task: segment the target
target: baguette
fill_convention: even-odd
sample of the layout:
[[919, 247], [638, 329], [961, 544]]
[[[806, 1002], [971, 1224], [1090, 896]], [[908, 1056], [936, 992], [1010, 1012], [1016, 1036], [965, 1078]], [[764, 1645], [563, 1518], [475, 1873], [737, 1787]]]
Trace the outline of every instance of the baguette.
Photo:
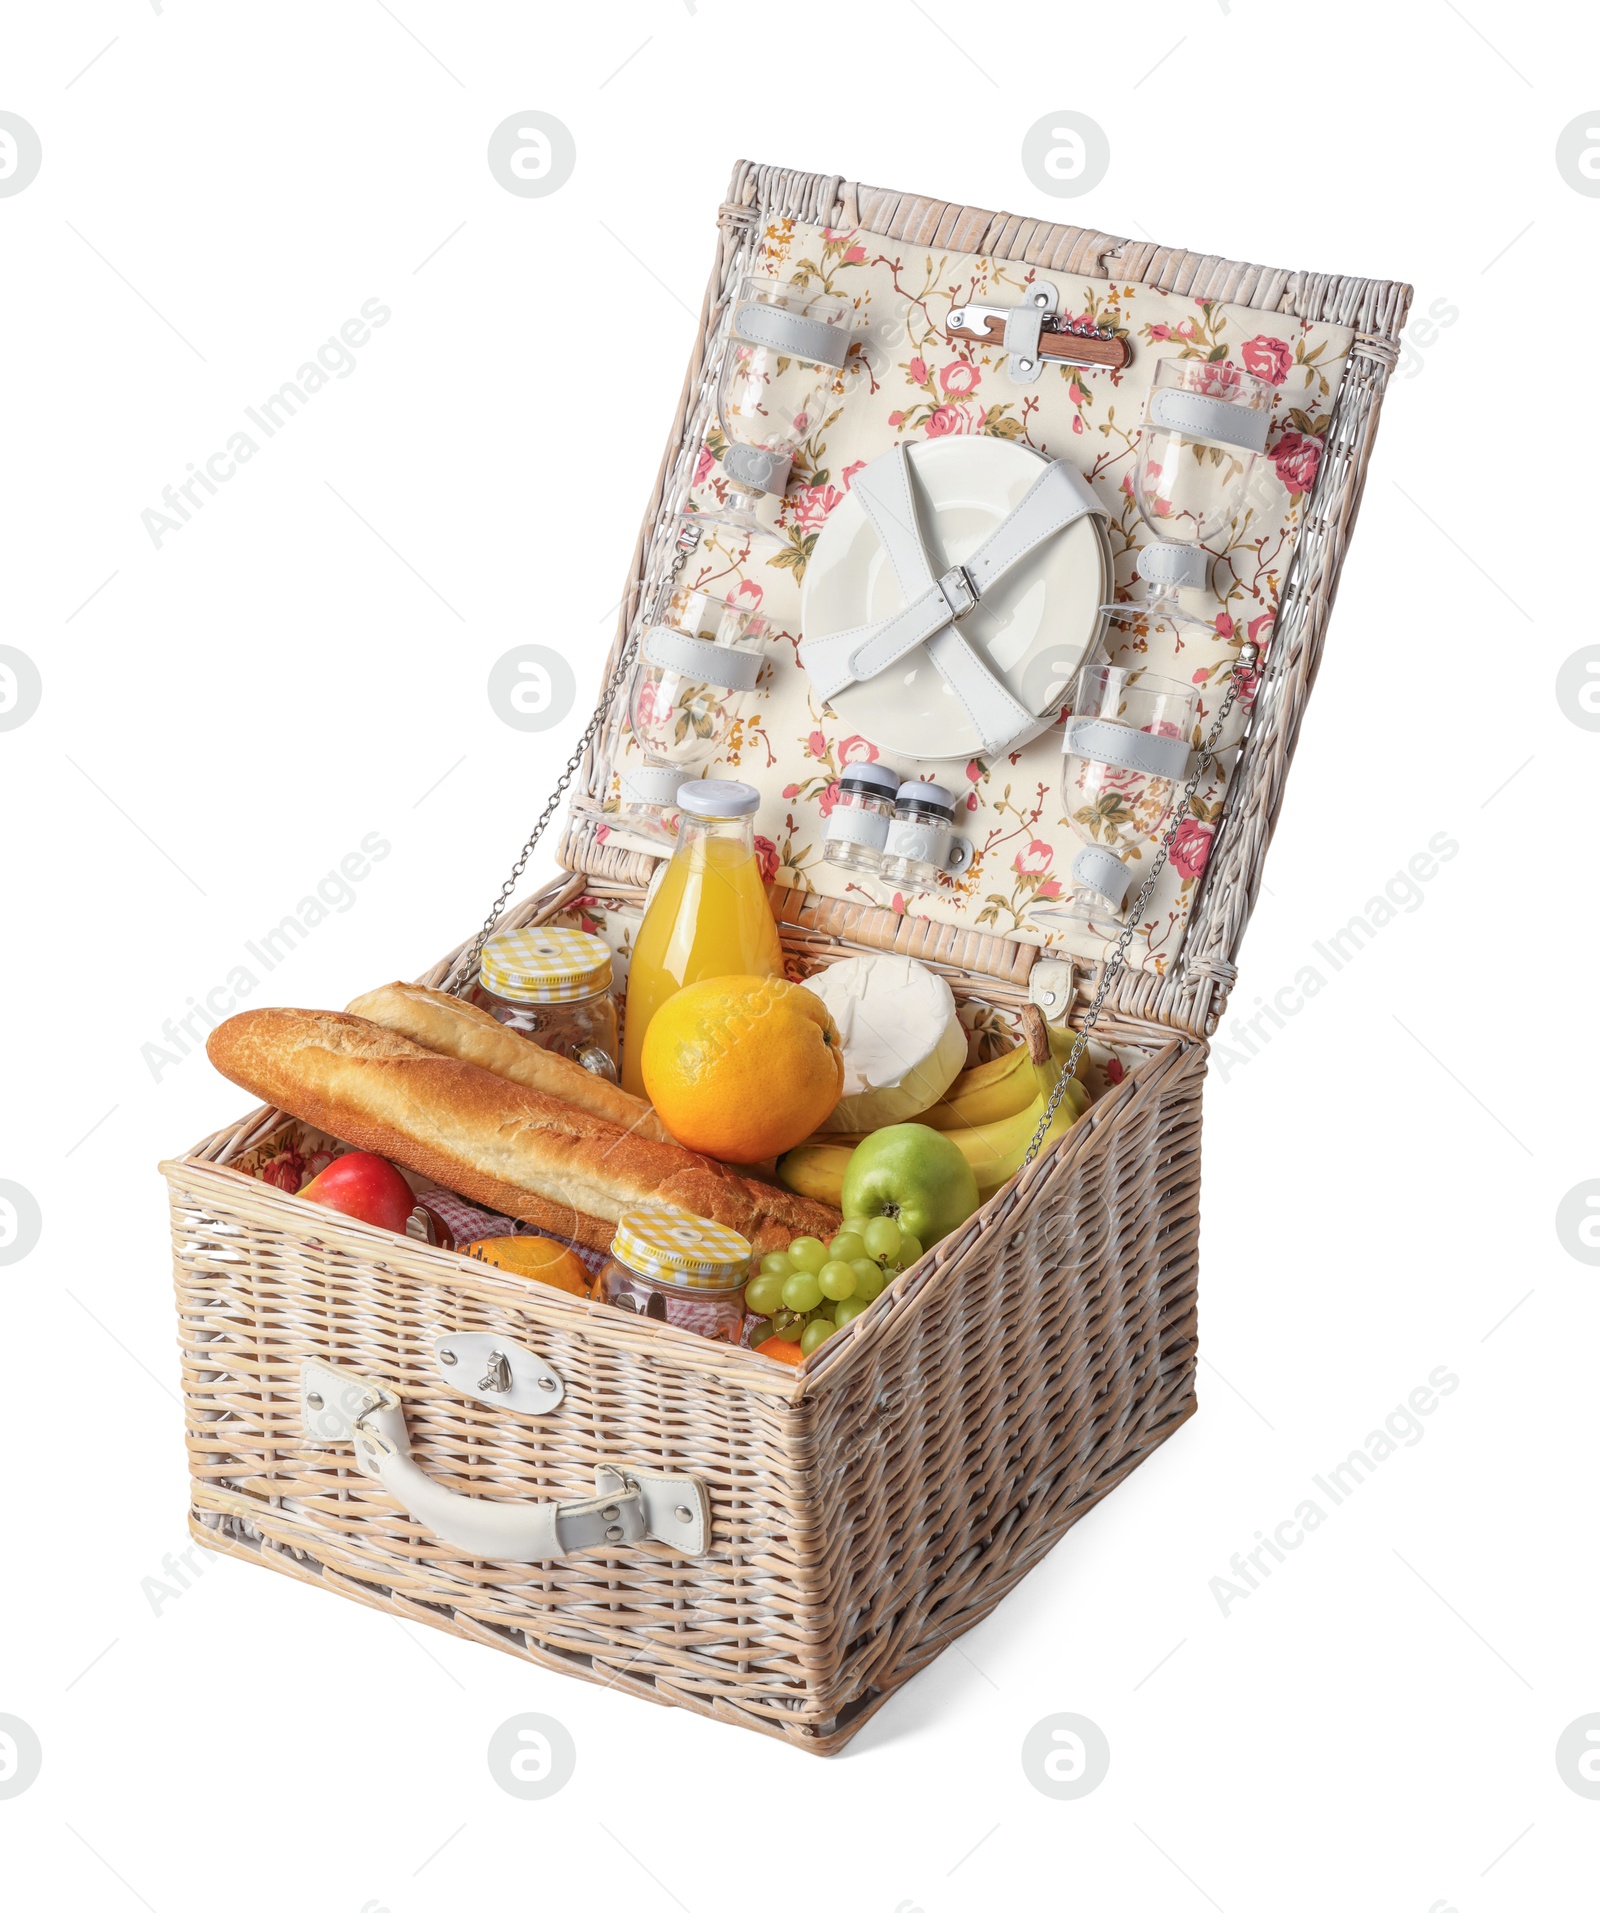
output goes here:
[[474, 1064], [508, 1080], [544, 1092], [632, 1133], [662, 1143], [673, 1140], [648, 1103], [564, 1056], [548, 1050], [506, 1028], [486, 1010], [448, 994], [397, 981], [363, 995], [347, 1005], [347, 1013], [371, 1021], [408, 1038], [428, 1050]]
[[733, 1227], [760, 1253], [785, 1248], [796, 1234], [832, 1235], [840, 1226], [839, 1214], [825, 1205], [744, 1178], [679, 1146], [639, 1136], [558, 1099], [453, 1057], [441, 1056], [388, 1029], [350, 1014], [265, 1008], [234, 1015], [211, 1032], [206, 1048], [219, 1072], [278, 1108], [359, 1148], [375, 1151], [476, 1202], [601, 1250], [609, 1246], [615, 1223], [628, 1208], [667, 1201]]

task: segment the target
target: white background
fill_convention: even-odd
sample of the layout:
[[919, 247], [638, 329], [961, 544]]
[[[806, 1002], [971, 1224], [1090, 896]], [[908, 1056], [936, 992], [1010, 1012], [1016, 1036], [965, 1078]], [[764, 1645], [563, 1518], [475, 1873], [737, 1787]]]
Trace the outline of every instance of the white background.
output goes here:
[[[1557, 133], [1598, 101], [1591, 8], [1173, 1], [1099, 10], [621, 0], [601, 8], [90, 0], [10, 12], [0, 102], [40, 132], [42, 172], [0, 208], [5, 628], [44, 675], [41, 709], [0, 741], [6, 919], [0, 1172], [38, 1197], [43, 1240], [0, 1276], [0, 1711], [29, 1721], [45, 1748], [37, 1784], [0, 1805], [0, 1874], [14, 1906], [413, 1913], [475, 1905], [953, 1913], [1001, 1907], [1467, 1912], [1577, 1904], [1591, 1877], [1600, 1806], [1562, 1784], [1556, 1736], [1600, 1703], [1592, 1428], [1600, 1275], [1561, 1247], [1555, 1207], [1596, 1162], [1593, 1040], [1575, 988], [1592, 967], [1594, 736], [1557, 705], [1557, 666], [1595, 634], [1573, 618], [1595, 478], [1586, 453], [1599, 207], [1557, 174]], [[1438, 831], [1461, 851], [1306, 1010], [1208, 1089], [1199, 1415], [833, 1761], [578, 1684], [221, 1559], [153, 1614], [147, 1584], [184, 1544], [185, 1473], [159, 1159], [241, 1114], [245, 1100], [194, 1055], [153, 1079], [140, 1051], [372, 830], [394, 851], [281, 968], [279, 1000], [322, 1006], [425, 966], [480, 919], [585, 716], [692, 337], [727, 175], [740, 154], [1289, 265], [1409, 279], [1445, 313], [1395, 381], [1235, 1002], [1273, 994]], [[394, 314], [335, 381], [159, 551], [139, 517], [371, 297]], [[1461, 1384], [1400, 1451], [1226, 1619], [1208, 1585], [1441, 1363]], [[531, 639], [572, 659], [580, 706], [549, 736], [509, 730], [485, 697], [491, 664]], [[578, 1744], [576, 1778], [545, 1803], [510, 1799], [486, 1767], [489, 1734], [519, 1711], [556, 1715]], [[1078, 1802], [1047, 1800], [1022, 1772], [1023, 1734], [1063, 1710], [1091, 1716], [1111, 1743], [1110, 1777]], [[1022, 134], [1065, 107], [1106, 128], [1111, 171], [1085, 199], [1046, 199], [1021, 170]], [[507, 194], [484, 161], [492, 128], [535, 107], [572, 129], [578, 168], [551, 198]]]

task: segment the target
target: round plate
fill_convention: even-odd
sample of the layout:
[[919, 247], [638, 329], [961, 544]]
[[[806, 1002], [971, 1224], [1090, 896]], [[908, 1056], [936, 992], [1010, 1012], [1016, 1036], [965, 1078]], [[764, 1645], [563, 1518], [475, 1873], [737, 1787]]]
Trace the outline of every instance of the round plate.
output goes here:
[[[998, 582], [962, 622], [959, 630], [1026, 708], [1048, 724], [1066, 700], [1077, 670], [1101, 635], [1101, 606], [1113, 597], [1112, 561], [1100, 515], [1081, 516]], [[1037, 481], [1044, 456], [1011, 440], [965, 436], [913, 443], [910, 456], [924, 546], [936, 575], [970, 556]], [[829, 700], [839, 720], [886, 751], [917, 760], [972, 759], [982, 748], [972, 721], [920, 645], [874, 680], [848, 686]], [[861, 503], [850, 495], [829, 516], [806, 568], [800, 616], [805, 636], [826, 636], [892, 615], [904, 605], [898, 581]]]

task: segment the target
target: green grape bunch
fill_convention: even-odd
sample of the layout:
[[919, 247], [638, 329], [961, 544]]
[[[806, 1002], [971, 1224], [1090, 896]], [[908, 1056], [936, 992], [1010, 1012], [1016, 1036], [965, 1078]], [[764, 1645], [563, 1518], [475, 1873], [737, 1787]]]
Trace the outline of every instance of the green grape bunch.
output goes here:
[[762, 1319], [752, 1332], [751, 1345], [758, 1346], [771, 1335], [798, 1342], [807, 1356], [834, 1333], [864, 1312], [894, 1276], [921, 1256], [921, 1244], [892, 1218], [880, 1216], [841, 1231], [825, 1244], [811, 1235], [794, 1238], [787, 1251], [768, 1252], [743, 1292], [746, 1309]]

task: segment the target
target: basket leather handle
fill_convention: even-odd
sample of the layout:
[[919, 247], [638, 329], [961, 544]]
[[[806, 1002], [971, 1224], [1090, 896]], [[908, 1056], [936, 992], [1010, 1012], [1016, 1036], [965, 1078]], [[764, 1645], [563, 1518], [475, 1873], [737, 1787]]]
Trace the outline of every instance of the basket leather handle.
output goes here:
[[687, 1556], [707, 1551], [710, 1505], [703, 1485], [692, 1477], [665, 1476], [615, 1463], [597, 1466], [595, 1496], [557, 1501], [517, 1502], [463, 1494], [435, 1479], [414, 1458], [403, 1403], [391, 1389], [309, 1361], [302, 1369], [302, 1405], [309, 1437], [320, 1444], [352, 1444], [359, 1471], [378, 1482], [411, 1516], [448, 1544], [477, 1559], [521, 1563], [544, 1561], [594, 1548], [619, 1548], [654, 1539]]

